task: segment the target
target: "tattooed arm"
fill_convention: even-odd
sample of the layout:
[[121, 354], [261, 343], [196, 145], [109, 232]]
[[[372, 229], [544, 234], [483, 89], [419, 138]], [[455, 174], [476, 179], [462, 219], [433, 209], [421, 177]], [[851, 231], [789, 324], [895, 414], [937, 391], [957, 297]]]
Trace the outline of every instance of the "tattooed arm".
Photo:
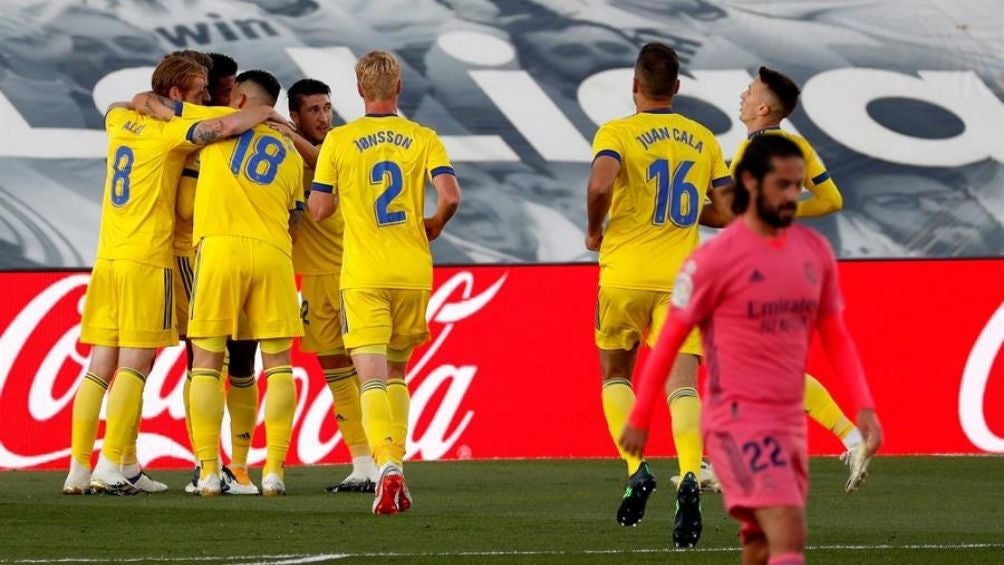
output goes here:
[[219, 118], [201, 121], [194, 126], [190, 133], [190, 141], [196, 145], [205, 145], [215, 141], [240, 134], [267, 120], [283, 119], [271, 106], [255, 106], [253, 107], [246, 107], [238, 111]]
[[181, 102], [148, 91], [136, 95], [132, 100], [132, 105], [135, 110], [145, 115], [164, 121], [169, 121], [180, 112]]

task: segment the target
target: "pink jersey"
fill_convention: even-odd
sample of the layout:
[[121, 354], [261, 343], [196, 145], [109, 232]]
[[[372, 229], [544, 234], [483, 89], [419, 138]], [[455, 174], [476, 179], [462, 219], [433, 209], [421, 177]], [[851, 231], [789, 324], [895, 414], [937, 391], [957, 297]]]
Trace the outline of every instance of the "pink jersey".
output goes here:
[[671, 316], [686, 324], [697, 324], [702, 332], [709, 376], [705, 394], [706, 404], [705, 420], [710, 426], [730, 420], [767, 417], [776, 422], [803, 422], [804, 372], [812, 335], [818, 319], [839, 312], [842, 306], [833, 253], [827, 241], [812, 229], [795, 224], [775, 238], [767, 238], [756, 233], [740, 219], [734, 222], [716, 238], [698, 249], [684, 265], [677, 277]]

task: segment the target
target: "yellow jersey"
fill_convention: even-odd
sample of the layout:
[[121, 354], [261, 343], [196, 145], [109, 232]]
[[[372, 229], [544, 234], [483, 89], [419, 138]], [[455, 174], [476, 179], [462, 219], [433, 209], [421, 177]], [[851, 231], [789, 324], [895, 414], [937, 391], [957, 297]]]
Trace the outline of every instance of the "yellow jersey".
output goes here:
[[189, 154], [184, 164], [178, 186], [175, 208], [174, 252], [175, 256], [186, 256], [194, 253], [193, 234], [193, 225], [195, 193], [200, 166], [199, 152]]
[[599, 254], [600, 286], [669, 292], [681, 264], [699, 244], [698, 220], [709, 187], [726, 185], [731, 182], [719, 143], [712, 132], [697, 122], [665, 109], [643, 112], [605, 123], [596, 133], [593, 144], [594, 155], [615, 157], [621, 165], [613, 186], [611, 207]]
[[441, 174], [455, 174], [444, 147], [434, 131], [404, 118], [392, 115], [368, 115], [329, 131], [321, 148], [312, 190], [335, 193], [344, 223], [344, 251], [340, 283], [341, 289], [362, 288], [432, 289], [432, 255], [424, 227], [425, 181]]
[[173, 264], [173, 237], [176, 191], [186, 155], [197, 148], [187, 137], [197, 122], [188, 119], [179, 106], [179, 117], [166, 123], [125, 108], [113, 108], [104, 118], [109, 140], [106, 178], [102, 206], [102, 216], [96, 257], [100, 259], [126, 259], [169, 269]]
[[[200, 171], [195, 197], [193, 237], [196, 243], [205, 237], [219, 235], [244, 237], [268, 242], [292, 256], [292, 245], [288, 227], [290, 212], [296, 208], [301, 200], [304, 162], [290, 140], [266, 125], [258, 125], [238, 136], [208, 145], [200, 151]], [[236, 110], [226, 107], [203, 107], [206, 113], [223, 116]]]
[[779, 135], [792, 141], [798, 146], [804, 155], [806, 166], [803, 184], [806, 190], [813, 194], [813, 198], [799, 202], [796, 217], [810, 217], [823, 215], [838, 210], [842, 207], [842, 195], [827, 171], [825, 166], [807, 140], [800, 136], [774, 126], [756, 131], [748, 135], [747, 139], [741, 142], [730, 164], [730, 173], [734, 172], [736, 166], [741, 159], [750, 141], [757, 136], [762, 134]]
[[[330, 275], [339, 273], [342, 263], [344, 224], [340, 208], [336, 208], [335, 212], [329, 217], [319, 222], [314, 221], [308, 212], [303, 215], [293, 247], [293, 259], [295, 272], [302, 275]], [[304, 186], [306, 195], [314, 177], [313, 170], [307, 167], [304, 171]]]

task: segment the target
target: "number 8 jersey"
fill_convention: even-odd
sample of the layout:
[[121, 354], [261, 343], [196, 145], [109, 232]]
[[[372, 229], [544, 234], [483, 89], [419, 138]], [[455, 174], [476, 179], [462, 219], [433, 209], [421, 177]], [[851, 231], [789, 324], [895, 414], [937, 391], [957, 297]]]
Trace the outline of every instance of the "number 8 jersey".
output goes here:
[[[279, 248], [287, 255], [292, 256], [292, 244], [288, 228], [290, 213], [302, 199], [303, 160], [289, 139], [266, 125], [258, 125], [239, 136], [208, 145], [200, 151], [200, 170], [195, 199], [193, 237], [195, 242], [214, 235], [236, 236], [264, 241]], [[211, 118], [224, 116], [237, 110], [226, 107], [203, 107], [191, 113]]]
[[190, 115], [163, 122], [124, 108], [114, 108], [106, 114], [105, 125], [109, 140], [106, 178], [102, 208], [102, 218], [96, 258], [113, 260], [120, 259], [130, 260], [158, 267], [169, 268], [173, 265], [173, 234], [176, 190], [186, 156], [198, 148], [187, 140], [187, 134], [197, 122], [187, 119]]
[[337, 202], [345, 224], [343, 260], [340, 285], [342, 289], [361, 288], [432, 289], [432, 257], [424, 226], [425, 191], [426, 179], [441, 174], [454, 174], [443, 144], [433, 130], [396, 115], [367, 115], [328, 133], [322, 146], [311, 190], [337, 193]]
[[698, 219], [709, 187], [728, 184], [730, 179], [720, 146], [713, 133], [701, 124], [667, 109], [642, 112], [603, 124], [593, 140], [594, 157], [606, 156], [618, 159], [621, 166], [614, 183], [610, 213], [599, 255], [601, 269], [600, 286], [668, 292], [682, 263], [699, 244]]

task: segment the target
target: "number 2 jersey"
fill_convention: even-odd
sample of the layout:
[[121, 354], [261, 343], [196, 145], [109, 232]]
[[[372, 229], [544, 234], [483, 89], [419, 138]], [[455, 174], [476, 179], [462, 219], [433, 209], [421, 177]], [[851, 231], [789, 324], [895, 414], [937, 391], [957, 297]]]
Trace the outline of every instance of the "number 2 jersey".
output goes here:
[[362, 288], [432, 289], [432, 256], [424, 226], [425, 179], [441, 174], [455, 174], [442, 143], [434, 131], [419, 124], [395, 115], [368, 115], [328, 132], [319, 155], [312, 190], [337, 194], [337, 203], [345, 225], [343, 259], [340, 283], [341, 289]]
[[[199, 152], [200, 168], [195, 200], [193, 237], [196, 244], [205, 237], [221, 235], [242, 237], [264, 241], [277, 247], [292, 257], [292, 244], [288, 228], [290, 213], [302, 200], [303, 160], [289, 139], [268, 126], [258, 125], [239, 136], [207, 145]], [[202, 107], [199, 114], [218, 118], [236, 110], [226, 107]]]
[[617, 159], [621, 166], [614, 183], [610, 213], [599, 255], [601, 286], [667, 292], [671, 290], [675, 276], [684, 260], [699, 244], [698, 219], [709, 187], [723, 186], [731, 182], [719, 143], [712, 132], [695, 121], [667, 110], [654, 110], [607, 122], [597, 132], [593, 145], [594, 157], [609, 156]]
[[166, 123], [124, 108], [116, 108], [109, 111], [104, 121], [109, 139], [106, 179], [102, 204], [102, 217], [96, 258], [102, 259], [124, 259], [170, 269], [173, 264], [173, 238], [176, 191], [186, 156], [198, 148], [186, 138], [197, 121], [190, 120], [188, 112]]

